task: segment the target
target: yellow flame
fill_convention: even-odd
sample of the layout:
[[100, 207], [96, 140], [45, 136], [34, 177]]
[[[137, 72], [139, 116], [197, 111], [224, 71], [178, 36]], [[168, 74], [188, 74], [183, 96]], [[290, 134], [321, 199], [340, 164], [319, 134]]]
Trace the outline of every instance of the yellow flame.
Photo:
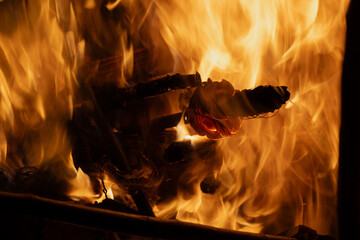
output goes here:
[[89, 202], [93, 202], [93, 199], [98, 200], [96, 199], [100, 199], [100, 196], [92, 191], [91, 186], [91, 181], [88, 175], [87, 175], [79, 168], [77, 172], [74, 168], [76, 172], [76, 177], [72, 179], [71, 184], [71, 190], [68, 194], [71, 198], [75, 200], [84, 199], [89, 199]]
[[194, 133], [190, 133], [191, 127], [189, 124], [185, 124], [184, 114], [183, 114], [180, 121], [176, 127], [177, 136], [177, 140], [179, 141], [190, 140], [192, 145], [195, 145], [196, 143], [208, 140], [209, 139], [205, 136], [201, 136], [197, 135], [193, 130]]
[[[192, 72], [199, 71], [203, 79], [209, 77], [215, 80], [227, 79], [238, 89], [250, 88], [259, 85], [287, 85], [293, 97], [274, 118], [247, 121], [236, 136], [222, 140], [219, 144], [219, 148], [223, 155], [223, 164], [216, 178], [221, 183], [215, 194], [210, 196], [201, 192], [199, 186], [200, 181], [196, 181], [188, 188], [196, 188], [191, 197], [182, 197], [187, 192], [178, 188], [178, 198], [166, 204], [162, 203], [155, 208], [158, 216], [172, 216], [175, 212], [177, 219], [254, 232], [262, 231], [277, 233], [292, 225], [303, 224], [315, 228], [319, 233], [334, 234], [332, 227], [336, 218], [336, 185], [338, 146], [338, 135], [340, 120], [340, 76], [344, 49], [345, 15], [349, 1], [320, 1], [316, 0], [290, 1], [215, 1], [169, 1], [155, 0], [150, 15], [158, 20], [157, 26], [174, 59], [173, 71]], [[193, 169], [187, 171], [200, 177], [202, 168], [198, 167], [197, 172]]]
[[[298, 224], [305, 224], [324, 234], [334, 234], [336, 194], [338, 145], [340, 117], [340, 75], [344, 49], [345, 15], [349, 1], [290, 0], [204, 0], [182, 1], [174, 0], [132, 1], [109, 1], [106, 6], [108, 11], [112, 11], [122, 4], [130, 12], [129, 21], [132, 28], [128, 29], [118, 22], [103, 19], [100, 0], [69, 1], [65, 0], [32, 0], [30, 5], [23, 1], [1, 1], [0, 13], [0, 162], [13, 170], [25, 165], [38, 166], [61, 158], [63, 166], [73, 173], [68, 179], [73, 189], [72, 196], [94, 199], [90, 179], [82, 171], [74, 169], [66, 123], [72, 117], [74, 89], [77, 85], [76, 74], [85, 50], [92, 57], [89, 72], [93, 71], [102, 82], [114, 81], [121, 87], [125, 86], [133, 68], [133, 46], [128, 39], [140, 31], [150, 39], [138, 39], [151, 52], [155, 69], [170, 69], [174, 72], [192, 73], [199, 71], [204, 81], [209, 77], [215, 80], [227, 79], [238, 89], [250, 88], [259, 85], [287, 85], [293, 99], [273, 118], [249, 120], [242, 127], [236, 136], [219, 141], [218, 150], [222, 155], [221, 164], [196, 161], [180, 176], [177, 199], [154, 206], [154, 210], [158, 216], [169, 217], [174, 215], [181, 220], [246, 231], [276, 233]], [[211, 168], [219, 186], [214, 194], [204, 194], [200, 189], [200, 183], [208, 173]], [[87, 35], [85, 40], [79, 41], [78, 28]], [[101, 49], [105, 56], [96, 56], [96, 49]], [[115, 64], [109, 70], [103, 67], [107, 64]], [[190, 134], [185, 132], [182, 137], [186, 139]]]
[[[69, 183], [70, 189], [67, 195], [74, 200], [83, 200], [89, 203], [100, 202], [107, 198], [114, 199], [114, 195], [112, 189], [113, 182], [109, 181], [107, 176], [105, 176], [104, 185], [102, 183], [100, 179], [97, 179], [99, 184], [102, 189], [105, 187], [106, 191], [106, 196], [103, 191], [96, 193], [94, 190], [93, 183], [90, 178], [87, 174], [83, 172], [80, 167], [77, 171], [73, 166], [72, 171], [75, 177], [69, 179]], [[97, 180], [92, 180], [95, 181]]]
[[74, 89], [77, 84], [76, 75], [81, 44], [78, 47], [74, 12], [68, 1], [51, 1], [35, 0], [28, 4], [24, 1], [4, 1], [0, 7], [0, 19], [1, 23], [0, 30], [0, 163], [14, 171], [23, 166], [32, 166], [36, 167], [49, 166], [60, 161], [61, 169], [56, 177], [69, 182], [73, 189], [72, 196], [76, 196], [80, 187], [87, 193], [83, 196], [88, 198], [92, 189], [87, 176], [80, 170], [75, 170], [71, 154], [71, 148], [68, 134], [67, 123], [72, 117]]
[[[14, 23], [9, 22], [9, 16], [4, 16], [6, 26], [10, 28], [8, 33], [3, 32], [0, 36], [0, 48], [2, 52], [2, 59], [0, 79], [0, 88], [2, 93], [1, 102], [1, 122], [5, 133], [17, 138], [23, 139], [25, 145], [49, 145], [44, 147], [52, 148], [53, 143], [44, 141], [39, 142], [37, 138], [48, 138], [60, 140], [64, 136], [51, 134], [50, 130], [56, 132], [63, 128], [64, 122], [58, 120], [59, 116], [63, 119], [70, 119], [72, 108], [71, 96], [73, 89], [72, 84], [74, 80], [71, 66], [67, 66], [64, 59], [64, 49], [71, 42], [70, 32], [65, 36], [54, 16], [51, 16], [50, 5], [34, 1], [34, 3], [19, 10], [18, 15]], [[29, 139], [29, 131], [40, 130], [40, 136]], [[40, 163], [43, 159], [39, 158], [35, 160]], [[3, 4], [11, 4], [6, 2]], [[50, 158], [53, 156], [45, 156]]]

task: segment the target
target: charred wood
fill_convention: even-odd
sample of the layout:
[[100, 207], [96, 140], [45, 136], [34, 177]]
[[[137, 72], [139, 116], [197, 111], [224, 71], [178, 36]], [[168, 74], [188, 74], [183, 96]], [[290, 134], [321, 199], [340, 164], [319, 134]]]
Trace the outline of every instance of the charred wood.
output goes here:
[[131, 171], [124, 152], [119, 141], [114, 134], [113, 130], [104, 115], [90, 86], [86, 83], [84, 83], [84, 87], [86, 94], [90, 99], [93, 105], [94, 116], [95, 120], [97, 126], [101, 132], [103, 139], [106, 143], [107, 151], [109, 155], [116, 165], [121, 169], [125, 171]]
[[210, 174], [201, 182], [200, 187], [203, 193], [215, 194], [217, 188], [220, 186], [220, 182], [216, 180], [214, 174]]
[[147, 83], [140, 83], [133, 87], [125, 88], [117, 88], [113, 86], [94, 87], [94, 93], [99, 104], [105, 108], [113, 109], [122, 108], [126, 107], [131, 101], [142, 99], [170, 92], [171, 91], [195, 87], [201, 85], [201, 79], [199, 73], [187, 75], [179, 74], [180, 73], [173, 75], [167, 75], [163, 77], [151, 80]]
[[150, 128], [152, 133], [154, 133], [162, 131], [167, 128], [169, 128], [177, 126], [180, 121], [183, 114], [182, 112], [174, 114], [173, 114], [162, 117], [157, 118], [151, 121], [151, 123]]
[[151, 185], [151, 179], [147, 179], [143, 177], [137, 177], [125, 172], [121, 172], [120, 170], [115, 167], [109, 159], [102, 159], [93, 164], [93, 168], [94, 172], [99, 171], [100, 173], [104, 173], [114, 181], [115, 183], [129, 187], [145, 187], [149, 185]]
[[[86, 83], [84, 83], [84, 87], [86, 94], [90, 99], [93, 105], [94, 117], [97, 125], [106, 144], [106, 149], [108, 154], [115, 166], [121, 170], [126, 172], [130, 172], [131, 170], [125, 154], [121, 145], [118, 139], [115, 135], [113, 130], [104, 115], [101, 108], [98, 104], [94, 94], [90, 86]], [[138, 208], [141, 213], [147, 215], [152, 216], [154, 215], [152, 211], [151, 207], [146, 199], [146, 197], [140, 187], [137, 191], [133, 191], [134, 195], [132, 195], [134, 201]]]
[[191, 141], [183, 141], [179, 142], [175, 142], [173, 143], [165, 150], [164, 157], [165, 160], [170, 163], [177, 163], [183, 161], [185, 161], [186, 157], [194, 153], [195, 150], [194, 149], [191, 144]]
[[101, 209], [105, 209], [119, 212], [135, 214], [139, 215], [139, 213], [133, 209], [118, 201], [117, 201], [110, 199], [106, 199], [99, 203], [95, 202], [94, 204], [88, 206], [97, 208]]
[[272, 86], [268, 85], [266, 86], [259, 86], [254, 89], [250, 90], [248, 89], [236, 92], [235, 95], [228, 99], [227, 103], [232, 110], [228, 111], [229, 116], [250, 117], [256, 116], [267, 113], [272, 112], [278, 109], [289, 100], [290, 96], [286, 86]]
[[332, 237], [327, 235], [320, 235], [314, 230], [306, 226], [302, 225], [299, 225], [285, 231], [278, 235], [296, 238], [298, 240], [334, 240], [336, 239]]
[[234, 118], [239, 117], [252, 117], [271, 112], [273, 112], [281, 107], [290, 98], [290, 94], [286, 86], [273, 86], [269, 85], [265, 86], [259, 86], [254, 89], [235, 90], [229, 81], [223, 80], [220, 82], [213, 82], [209, 79], [204, 85], [196, 89], [190, 101], [189, 108], [192, 109], [201, 107], [204, 112], [211, 114], [215, 118], [220, 119], [226, 117]]
[[138, 188], [134, 188], [130, 189], [130, 191], [132, 198], [136, 204], [137, 208], [138, 208], [139, 212], [147, 216], [154, 217], [156, 217], [155, 216], [146, 196], [142, 187], [136, 187]]
[[268, 113], [273, 112], [281, 107], [289, 99], [290, 95], [285, 86], [260, 86], [251, 90], [247, 89], [241, 91], [235, 90], [231, 83], [225, 80], [218, 82], [212, 82], [209, 78], [208, 82], [199, 87], [197, 87], [190, 100], [189, 106], [186, 110], [184, 116], [185, 122], [189, 122], [196, 133], [202, 136], [206, 136], [211, 139], [218, 139], [229, 136], [234, 135], [239, 129], [243, 118], [253, 118]]

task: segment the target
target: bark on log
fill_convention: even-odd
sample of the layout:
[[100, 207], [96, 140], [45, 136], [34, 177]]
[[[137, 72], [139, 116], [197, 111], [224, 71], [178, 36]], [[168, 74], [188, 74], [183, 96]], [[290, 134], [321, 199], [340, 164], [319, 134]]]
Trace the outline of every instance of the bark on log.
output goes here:
[[163, 77], [151, 80], [147, 83], [139, 83], [133, 87], [125, 88], [118, 88], [111, 86], [94, 87], [94, 93], [98, 102], [102, 107], [112, 109], [118, 109], [126, 107], [128, 103], [132, 101], [154, 96], [176, 90], [190, 88], [195, 87], [201, 85], [201, 78], [199, 73], [187, 75], [176, 73], [178, 74], [172, 75], [167, 75]]

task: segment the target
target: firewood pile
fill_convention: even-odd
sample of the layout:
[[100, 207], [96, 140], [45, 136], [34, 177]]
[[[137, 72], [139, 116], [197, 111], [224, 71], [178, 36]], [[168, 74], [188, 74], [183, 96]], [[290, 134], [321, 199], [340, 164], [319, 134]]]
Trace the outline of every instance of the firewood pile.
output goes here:
[[[191, 75], [169, 75], [154, 80], [148, 84], [140, 84], [130, 88], [93, 87], [86, 85], [78, 103], [76, 103], [73, 120], [69, 124], [69, 130], [73, 138], [74, 147], [73, 151], [75, 164], [92, 177], [94, 190], [106, 193], [105, 185], [100, 183], [105, 174], [114, 182], [126, 190], [131, 198], [132, 205], [120, 198], [111, 199], [107, 198], [102, 202], [86, 205], [100, 210], [83, 209], [71, 204], [56, 186], [66, 186], [66, 184], [59, 183], [51, 188], [46, 183], [38, 187], [38, 182], [51, 181], [52, 172], [45, 169], [37, 169], [33, 167], [26, 167], [19, 169], [12, 183], [6, 175], [5, 171], [0, 171], [0, 186], [2, 190], [23, 193], [30, 193], [54, 199], [67, 201], [65, 205], [50, 201], [45, 198], [4, 193], [2, 197], [4, 204], [11, 202], [24, 206], [10, 212], [27, 216], [38, 216], [93, 228], [125, 233], [134, 236], [154, 237], [158, 239], [182, 239], [186, 236], [179, 233], [194, 228], [195, 235], [189, 235], [194, 239], [201, 235], [211, 239], [220, 239], [225, 236], [236, 239], [332, 239], [325, 236], [319, 236], [314, 230], [301, 226], [282, 233], [278, 236], [251, 234], [222, 230], [215, 230], [210, 227], [191, 226], [170, 220], [155, 220], [140, 218], [135, 215], [155, 216], [150, 205], [159, 199], [175, 197], [176, 193], [173, 190], [178, 182], [183, 170], [189, 167], [193, 161], [207, 161], [208, 173], [201, 183], [201, 190], [205, 193], [214, 194], [219, 184], [211, 171], [219, 167], [220, 157], [216, 152], [217, 139], [234, 135], [243, 121], [276, 111], [290, 98], [286, 87], [260, 86], [251, 90], [234, 90], [231, 84], [225, 80], [221, 82], [202, 82], [198, 73]], [[142, 116], [137, 106], [143, 105], [150, 99], [185, 90], [190, 96], [183, 112], [158, 117], [149, 122], [142, 122], [141, 118], [123, 126], [116, 120], [127, 113]], [[182, 119], [193, 129], [193, 134], [207, 136], [208, 140], [192, 145], [190, 140], [177, 141], [175, 128]], [[94, 222], [81, 220], [85, 213], [98, 220]], [[167, 230], [156, 234], [150, 229], [154, 228], [167, 228]], [[117, 211], [103, 217], [102, 209]], [[116, 224], [100, 224], [113, 219]], [[142, 137], [143, 128], [147, 127], [147, 135]], [[134, 215], [127, 216], [120, 213], [129, 213]], [[138, 228], [144, 229], [138, 232]]]
[[[75, 111], [73, 120], [71, 124], [75, 143], [74, 147], [75, 163], [88, 173], [106, 174], [115, 182], [129, 190], [137, 208], [141, 214], [153, 216], [150, 205], [158, 195], [171, 195], [172, 182], [177, 182], [182, 170], [193, 161], [205, 160], [210, 162], [208, 175], [201, 184], [203, 191], [209, 193], [214, 192], [218, 183], [212, 176], [212, 171], [220, 161], [216, 155], [216, 140], [236, 133], [244, 119], [251, 118], [278, 110], [289, 98], [289, 93], [285, 87], [260, 86], [252, 90], [235, 91], [231, 84], [225, 80], [221, 82], [202, 82], [198, 73], [191, 75], [170, 75], [153, 80], [146, 84], [142, 83], [130, 88], [85, 87], [83, 103]], [[169, 94], [174, 94], [178, 91], [190, 91], [191, 96], [188, 104], [185, 104], [184, 111], [159, 117], [147, 122], [142, 122], [141, 104], [146, 107], [148, 99], [153, 100], [158, 97], [162, 98]], [[208, 140], [193, 147], [189, 140], [177, 141], [175, 129], [182, 117], [190, 125], [195, 135], [207, 136]], [[135, 116], [131, 122], [127, 125], [117, 120], [130, 116]], [[166, 198], [175, 196], [164, 196]]]

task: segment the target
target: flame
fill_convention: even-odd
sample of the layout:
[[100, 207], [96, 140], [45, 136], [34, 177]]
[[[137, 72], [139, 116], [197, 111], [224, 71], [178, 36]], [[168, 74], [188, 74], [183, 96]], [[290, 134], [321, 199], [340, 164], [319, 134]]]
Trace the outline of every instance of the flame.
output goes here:
[[176, 127], [177, 136], [177, 140], [179, 141], [190, 140], [192, 145], [194, 146], [196, 143], [204, 141], [209, 139], [205, 136], [200, 136], [195, 133], [190, 133], [193, 132], [194, 132], [189, 125], [185, 123], [186, 118], [187, 117], [183, 115], [180, 121]]
[[[127, 27], [127, 21], [126, 16], [120, 16], [114, 19], [105, 15], [125, 14], [120, 9], [115, 9], [120, 1], [86, 0], [81, 1], [72, 1], [72, 5], [74, 9], [75, 16], [77, 16], [77, 26], [86, 41], [86, 48], [87, 52], [85, 62], [89, 66], [86, 70], [94, 73], [92, 85], [101, 85], [105, 83], [114, 83], [119, 87], [124, 87], [128, 85], [127, 80], [132, 77], [133, 70], [134, 54], [132, 42], [130, 41], [129, 30]], [[115, 20], [120, 18], [123, 17], [120, 21]], [[104, 11], [109, 10], [109, 12]]]
[[71, 198], [76, 201], [82, 200], [89, 203], [100, 202], [107, 198], [114, 199], [114, 195], [112, 189], [113, 182], [109, 181], [107, 176], [105, 176], [104, 185], [99, 179], [98, 182], [102, 189], [105, 187], [106, 191], [106, 196], [103, 191], [97, 194], [94, 190], [93, 183], [90, 178], [87, 174], [83, 172], [81, 168], [77, 170], [73, 167], [74, 174], [75, 172], [75, 177], [71, 179], [70, 184], [70, 189], [67, 195]]
[[97, 200], [100, 199], [100, 196], [93, 191], [91, 191], [91, 181], [88, 175], [83, 172], [81, 168], [79, 168], [78, 172], [74, 169], [76, 172], [76, 177], [72, 179], [71, 184], [71, 189], [69, 193], [68, 194], [72, 199], [76, 200], [85, 199], [89, 201], [87, 202], [95, 202], [89, 199], [93, 199]]
[[56, 182], [65, 181], [70, 189], [70, 193], [62, 192], [77, 198], [89, 198], [94, 195], [89, 178], [81, 169], [76, 170], [72, 159], [67, 123], [72, 117], [74, 95], [77, 84], [76, 73], [83, 43], [77, 41], [77, 31], [73, 9], [63, 1], [50, 1], [36, 0], [28, 4], [24, 1], [3, 1], [0, 6], [1, 24], [0, 33], [0, 164], [15, 172], [19, 168], [26, 166], [32, 166], [42, 169], [53, 169]]
[[[337, 174], [340, 114], [340, 76], [344, 49], [345, 15], [349, 0], [338, 1], [300, 0], [295, 1], [283, 0], [272, 1], [260, 0], [197, 0], [189, 1], [167, 0], [120, 1], [86, 0], [80, 1], [54, 0], [10, 1], [0, 1], [0, 105], [0, 164], [14, 171], [26, 165], [37, 167], [51, 165], [53, 161], [60, 162], [63, 173], [56, 177], [65, 179], [70, 187], [67, 193], [74, 199], [82, 199], [92, 202], [104, 198], [94, 192], [90, 178], [80, 169], [76, 170], [71, 155], [71, 149], [66, 122], [72, 118], [74, 96], [79, 85], [77, 77], [80, 65], [85, 61], [89, 75], [94, 74], [95, 85], [115, 81], [118, 87], [126, 86], [134, 68], [134, 42], [148, 50], [152, 59], [148, 67], [153, 75], [162, 72], [200, 73], [204, 82], [208, 77], [217, 81], [225, 79], [231, 82], [236, 89], [252, 88], [258, 85], [287, 85], [293, 99], [273, 118], [246, 121], [236, 135], [219, 141], [216, 150], [221, 156], [221, 162], [194, 161], [180, 177], [176, 197], [170, 201], [162, 201], [153, 207], [157, 216], [172, 217], [186, 221], [253, 232], [278, 233], [296, 224], [305, 224], [323, 234], [334, 234]], [[219, 185], [214, 194], [203, 193], [200, 188], [201, 181], [212, 171]], [[125, 16], [126, 23], [105, 19], [102, 15], [105, 9], [113, 15]], [[112, 183], [104, 181], [110, 197], [112, 192]], [[184, 131], [178, 140], [188, 139], [191, 133]], [[187, 129], [181, 122], [177, 129]], [[199, 141], [191, 136], [194, 145]], [[80, 31], [87, 37], [81, 38]]]
[[[65, 57], [69, 57], [68, 61], [76, 61], [70, 56], [74, 39], [74, 33], [70, 31], [65, 34], [59, 26], [55, 15], [51, 15], [50, 5], [39, 3], [43, 1], [35, 1], [29, 6], [21, 6], [15, 17], [14, 22], [11, 22], [10, 13], [3, 15], [3, 23], [5, 23], [0, 36], [1, 69], [0, 74], [1, 104], [1, 122], [2, 132], [7, 138], [16, 141], [21, 141], [25, 149], [25, 158], [27, 162], [37, 165], [67, 151], [69, 146], [66, 142], [64, 119], [70, 119], [72, 112], [72, 98], [74, 78], [74, 67], [65, 62]], [[10, 2], [6, 1], [2, 11], [6, 10], [6, 4], [12, 7]], [[3, 157], [0, 162], [5, 162], [6, 156]]]
[[[212, 80], [228, 79], [237, 89], [251, 88], [258, 85], [287, 85], [293, 97], [286, 106], [274, 118], [250, 120], [245, 123], [237, 136], [219, 141], [219, 150], [222, 154], [222, 167], [217, 173], [217, 180], [221, 183], [215, 194], [211, 196], [200, 191], [201, 179], [193, 182], [188, 180], [192, 193], [179, 187], [178, 196], [175, 200], [156, 206], [155, 210], [158, 216], [175, 216], [181, 220], [254, 232], [264, 231], [276, 234], [292, 225], [305, 224], [324, 234], [335, 234], [332, 226], [335, 222], [338, 147], [340, 116], [340, 75], [344, 49], [345, 15], [349, 1], [285, 1], [171, 1], [153, 0], [149, 12], [153, 24], [159, 29], [160, 35], [153, 34], [152, 38], [166, 43], [173, 58], [173, 71], [191, 73], [198, 71], [205, 81], [209, 76]], [[183, 175], [195, 175], [200, 179], [203, 175], [202, 162]], [[183, 125], [178, 125], [178, 132], [184, 138], [189, 135]], [[162, 63], [165, 54], [156, 56]]]

